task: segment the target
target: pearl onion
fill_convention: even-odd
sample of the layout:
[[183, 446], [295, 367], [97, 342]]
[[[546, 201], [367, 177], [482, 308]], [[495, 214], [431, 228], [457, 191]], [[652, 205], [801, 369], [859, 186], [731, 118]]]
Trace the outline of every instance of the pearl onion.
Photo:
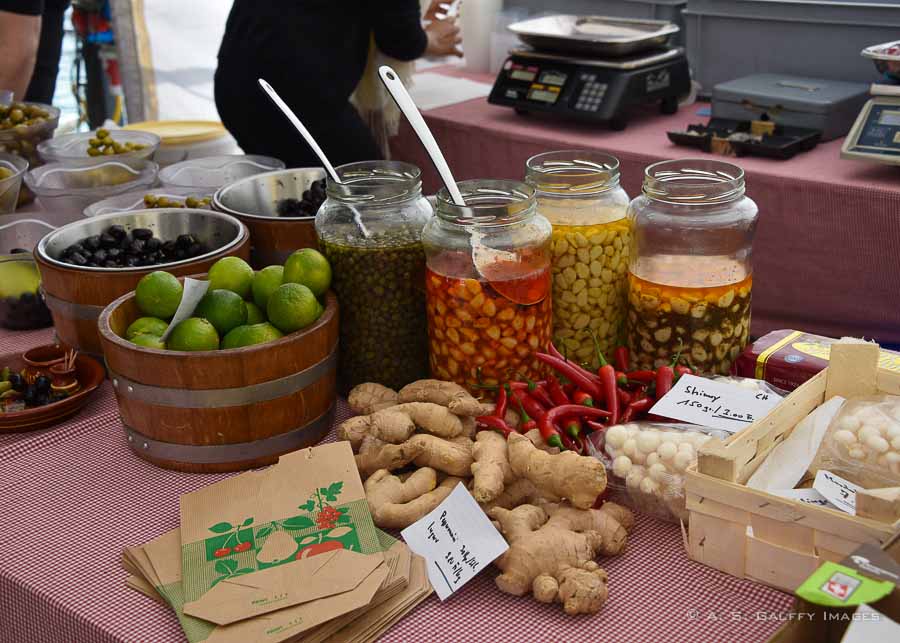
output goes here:
[[665, 460], [669, 460], [675, 457], [678, 450], [676, 445], [671, 442], [662, 442], [659, 446], [657, 450], [659, 457]]
[[643, 465], [646, 461], [646, 454], [642, 451], [636, 450], [631, 458], [634, 463]]
[[842, 430], [846, 430], [852, 432], [858, 431], [861, 425], [860, 420], [856, 417], [852, 415], [844, 415], [838, 423], [838, 428]]
[[684, 442], [678, 446], [678, 452], [687, 454], [689, 458], [694, 458], [694, 448], [690, 443]]
[[629, 438], [624, 441], [623, 447], [623, 451], [626, 456], [633, 458], [637, 449], [636, 448], [636, 442], [633, 438]]
[[611, 446], [614, 448], [621, 448], [627, 438], [627, 431], [622, 425], [616, 425], [611, 427], [606, 431], [605, 436], [606, 444]]
[[876, 463], [879, 467], [883, 467], [884, 468], [889, 466], [889, 463], [885, 453], [877, 456]]
[[648, 473], [650, 478], [660, 483], [667, 475], [667, 470], [665, 466], [661, 464], [657, 463], [649, 467]]
[[835, 432], [833, 438], [838, 443], [849, 447], [851, 444], [856, 442], [857, 436], [851, 431], [842, 429]]
[[616, 458], [613, 462], [613, 472], [617, 477], [626, 478], [633, 464], [628, 456], [622, 455]]
[[867, 424], [874, 420], [881, 418], [881, 414], [876, 407], [866, 406], [856, 410], [855, 416], [861, 424]]
[[894, 406], [890, 413], [894, 420], [895, 420], [900, 423], [900, 404]]
[[879, 436], [867, 438], [865, 441], [866, 446], [871, 450], [877, 453], [883, 453], [887, 452], [890, 446], [888, 442], [883, 438]]
[[865, 450], [858, 446], [853, 446], [855, 447], [850, 448], [848, 452], [849, 457], [854, 459], [863, 460], [866, 458], [866, 454]]
[[645, 494], [652, 494], [657, 491], [658, 491], [659, 487], [657, 483], [652, 479], [647, 477], [640, 481], [639, 487], [641, 492]]
[[675, 467], [679, 471], [684, 471], [692, 464], [693, 460], [693, 453], [689, 453], [685, 451], [679, 451], [675, 457], [673, 463]]
[[651, 467], [659, 462], [660, 458], [657, 452], [653, 452], [646, 455], [646, 459], [645, 462], [646, 466]]
[[623, 425], [626, 430], [629, 437], [634, 437], [640, 430], [638, 425], [633, 423], [628, 423], [630, 424]]
[[900, 453], [892, 451], [884, 455], [889, 465], [897, 464], [900, 463]]
[[637, 445], [639, 449], [645, 453], [655, 452], [660, 442], [659, 435], [654, 431], [643, 431], [637, 435]]
[[896, 438], [900, 437], [900, 425], [895, 424], [891, 424], [887, 429], [884, 437], [889, 440], [892, 440]]
[[860, 442], [866, 442], [870, 439], [875, 437], [879, 437], [880, 435], [879, 431], [870, 425], [866, 424], [866, 425], [859, 429], [857, 435]]
[[892, 449], [896, 451], [900, 451], [900, 436], [896, 437], [891, 440], [891, 445]]
[[637, 489], [640, 485], [644, 478], [643, 473], [633, 466], [631, 470], [625, 479], [626, 487], [630, 489]]
[[680, 441], [682, 434], [679, 432], [665, 431], [660, 434], [660, 438], [661, 442], [669, 442], [676, 443]]

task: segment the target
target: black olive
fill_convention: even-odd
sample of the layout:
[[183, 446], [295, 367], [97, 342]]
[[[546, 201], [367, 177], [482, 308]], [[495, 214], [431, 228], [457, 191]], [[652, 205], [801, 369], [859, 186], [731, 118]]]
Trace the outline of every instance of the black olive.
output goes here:
[[128, 254], [132, 254], [136, 255], [141, 253], [144, 248], [144, 241], [138, 239], [134, 239], [131, 243], [129, 247], [126, 251]]
[[34, 406], [43, 406], [49, 403], [49, 393], [39, 393], [41, 392], [35, 394], [34, 399]]
[[70, 258], [72, 263], [79, 266], [83, 266], [88, 262], [84, 255], [79, 252], [74, 252]]
[[102, 233], [100, 237], [101, 248], [110, 248], [116, 246], [118, 243], [117, 239], [107, 232]]
[[193, 243], [187, 250], [189, 257], [196, 257], [203, 252], [202, 246], [198, 243]]
[[174, 251], [176, 247], [176, 243], [170, 240], [162, 243], [162, 251], [166, 254], [170, 254]]
[[107, 268], [115, 268], [119, 266], [119, 264], [116, 260], [108, 259], [104, 262], [103, 266]]
[[50, 391], [51, 387], [51, 381], [49, 377], [43, 375], [36, 377], [34, 384], [37, 392], [46, 392]]
[[117, 239], [123, 239], [127, 234], [123, 226], [119, 225], [113, 225], [108, 228], [106, 232], [110, 235]]
[[29, 251], [23, 248], [13, 248], [10, 250], [10, 254], [15, 254], [28, 253]]
[[107, 259], [108, 255], [107, 251], [102, 248], [97, 250], [93, 254], [93, 260], [98, 263], [103, 263]]
[[130, 247], [131, 243], [131, 239], [127, 236], [124, 236], [119, 242], [119, 247], [122, 251], [126, 250]]
[[100, 246], [100, 235], [93, 235], [86, 238], [82, 241], [82, 245], [87, 249], [92, 251], [98, 249]]
[[84, 249], [80, 243], [76, 243], [69, 246], [63, 251], [63, 257], [67, 256], [71, 256], [73, 254], [77, 252], [81, 253]]
[[138, 261], [137, 257], [133, 256], [127, 256], [125, 259], [125, 265], [129, 267], [131, 267], [136, 266]]
[[122, 253], [120, 249], [118, 248], [110, 248], [107, 252], [107, 257], [111, 259], [115, 259], [121, 255]]
[[180, 260], [184, 259], [188, 256], [186, 250], [183, 248], [177, 248], [174, 254], [174, 258], [177, 260]]
[[133, 238], [145, 241], [153, 237], [153, 233], [150, 229], [140, 228], [135, 228], [131, 233]]
[[21, 295], [20, 299], [21, 303], [30, 304], [34, 303], [37, 299], [36, 295], [31, 292], [26, 292]]
[[84, 265], [87, 267], [99, 267], [98, 263], [92, 260], [88, 260], [86, 264]]
[[24, 380], [20, 373], [11, 373], [9, 376], [9, 381], [11, 385], [13, 390], [22, 392], [24, 385]]
[[195, 242], [195, 238], [190, 234], [183, 234], [179, 235], [176, 241], [176, 245], [181, 248], [187, 248], [191, 246]]
[[158, 238], [150, 238], [145, 241], [145, 247], [147, 250], [152, 252], [157, 250], [161, 247], [162, 243]]
[[30, 406], [35, 404], [36, 388], [32, 385], [27, 385], [24, 389], [23, 395], [23, 399], [26, 405]]

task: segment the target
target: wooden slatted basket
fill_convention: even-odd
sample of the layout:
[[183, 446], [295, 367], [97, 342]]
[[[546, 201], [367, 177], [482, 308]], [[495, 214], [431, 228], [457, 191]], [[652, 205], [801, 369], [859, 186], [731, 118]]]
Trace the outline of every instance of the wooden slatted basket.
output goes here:
[[686, 500], [689, 513], [689, 554], [692, 559], [737, 577], [748, 578], [792, 593], [822, 562], [841, 560], [862, 543], [883, 544], [900, 528], [900, 521], [890, 524], [800, 502], [744, 486], [747, 481], [774, 448], [790, 435], [795, 426], [818, 406], [835, 395], [850, 397], [880, 394], [900, 395], [900, 373], [877, 368], [878, 346], [873, 344], [834, 344], [828, 368], [799, 387], [765, 417], [725, 441], [711, 440], [699, 451], [697, 467], [686, 474]]

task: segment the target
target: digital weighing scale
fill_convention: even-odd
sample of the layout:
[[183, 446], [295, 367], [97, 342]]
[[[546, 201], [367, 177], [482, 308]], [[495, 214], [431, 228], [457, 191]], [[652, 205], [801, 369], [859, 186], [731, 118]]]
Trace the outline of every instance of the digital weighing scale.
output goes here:
[[545, 113], [569, 119], [601, 123], [617, 130], [625, 129], [632, 107], [657, 102], [663, 114], [671, 114], [677, 111], [679, 98], [691, 91], [690, 69], [682, 47], [666, 47], [670, 35], [679, 32], [676, 25], [663, 21], [559, 15], [525, 21], [508, 27], [531, 47], [511, 51], [496, 80], [488, 99], [490, 103], [514, 108], [517, 113]]
[[887, 164], [900, 165], [900, 40], [870, 47], [863, 50], [862, 55], [873, 60], [878, 71], [885, 75], [886, 80], [899, 84], [873, 84], [871, 90], [872, 97], [863, 107], [842, 146], [841, 158], [867, 160]]

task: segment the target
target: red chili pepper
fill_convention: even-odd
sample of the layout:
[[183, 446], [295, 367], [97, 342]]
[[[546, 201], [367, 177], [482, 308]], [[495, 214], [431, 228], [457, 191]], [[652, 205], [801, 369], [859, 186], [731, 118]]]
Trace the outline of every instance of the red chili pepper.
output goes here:
[[508, 396], [507, 385], [499, 387], [496, 400], [494, 413], [492, 415], [504, 420], [508, 404]]
[[521, 433], [525, 433], [538, 427], [537, 423], [534, 419], [530, 419], [521, 426]]
[[621, 388], [617, 388], [617, 396], [620, 409], [626, 407], [632, 400], [632, 395], [627, 391]]
[[599, 341], [596, 335], [592, 329], [588, 328], [589, 333], [593, 341], [595, 349], [596, 354], [598, 358], [599, 366], [602, 367], [608, 364], [608, 363], [600, 348]]
[[570, 399], [577, 389], [577, 387], [573, 384], [569, 383], [562, 386], [563, 390]]
[[548, 344], [547, 350], [548, 354], [549, 354], [560, 359], [567, 360], [566, 356], [561, 353], [552, 342]]
[[564, 425], [565, 433], [569, 435], [574, 438], [579, 437], [582, 429], [581, 423], [577, 418], [572, 418], [565, 421]]
[[[562, 434], [557, 427], [557, 421], [566, 416], [573, 416], [579, 418], [584, 418], [591, 417], [596, 418], [609, 416], [610, 412], [599, 409], [571, 404], [569, 405], [561, 405], [549, 410], [539, 422], [539, 427], [546, 443], [551, 446], [562, 446], [556, 442]], [[554, 442], [550, 441], [555, 438]]]
[[622, 416], [621, 420], [622, 424], [631, 421], [636, 415], [647, 411], [653, 406], [654, 401], [651, 397], [647, 397], [633, 402], [629, 404]]
[[628, 380], [631, 380], [645, 384], [655, 381], [656, 375], [656, 371], [650, 370], [639, 370], [635, 371], [631, 371], [626, 373]]
[[550, 409], [556, 405], [543, 385], [539, 385], [529, 394], [533, 397], [545, 407]]
[[561, 434], [561, 440], [565, 449], [572, 451], [582, 456], [584, 452], [584, 445], [580, 437], [573, 438], [566, 434]]
[[618, 393], [618, 389], [615, 376], [615, 370], [610, 364], [606, 364], [599, 369], [599, 375], [602, 381], [604, 397], [607, 408], [611, 415], [610, 423], [614, 424], [618, 423], [619, 412]]
[[681, 365], [676, 365], [674, 369], [675, 376], [676, 382], [682, 375], [689, 374], [694, 374], [693, 369], [687, 366]]
[[617, 385], [620, 387], [628, 386], [629, 382], [627, 376], [624, 372], [618, 370], [615, 372]]
[[597, 421], [588, 420], [584, 423], [593, 431], [605, 431], [608, 427], [608, 425], [602, 423]]
[[556, 406], [570, 403], [570, 399], [561, 386], [558, 379], [551, 374], [547, 379], [546, 389], [551, 399], [554, 403], [553, 406]]
[[476, 423], [480, 426], [488, 429], [500, 431], [502, 433], [507, 436], [512, 433], [517, 433], [514, 429], [510, 427], [504, 419], [493, 415], [488, 416], [481, 416], [476, 418]]
[[601, 392], [595, 383], [581, 367], [577, 365], [547, 354], [541, 353], [535, 353], [536, 358], [554, 368], [557, 372], [561, 374], [578, 387], [596, 399], [601, 398]]
[[585, 392], [581, 390], [577, 390], [573, 396], [572, 402], [575, 404], [581, 405], [589, 407], [593, 407], [594, 403], [593, 399], [590, 395]]
[[655, 395], [657, 400], [661, 398], [670, 390], [671, 390], [674, 379], [674, 373], [672, 367], [665, 365], [657, 369], [657, 375], [655, 380], [656, 390]]
[[522, 412], [528, 417], [522, 421], [525, 422], [532, 418], [539, 423], [542, 418], [547, 412], [536, 399], [531, 396], [527, 391], [521, 390], [513, 389], [512, 394], [518, 402]]
[[620, 346], [614, 350], [614, 361], [617, 370], [623, 372], [629, 370], [629, 353], [628, 348], [624, 346]]

